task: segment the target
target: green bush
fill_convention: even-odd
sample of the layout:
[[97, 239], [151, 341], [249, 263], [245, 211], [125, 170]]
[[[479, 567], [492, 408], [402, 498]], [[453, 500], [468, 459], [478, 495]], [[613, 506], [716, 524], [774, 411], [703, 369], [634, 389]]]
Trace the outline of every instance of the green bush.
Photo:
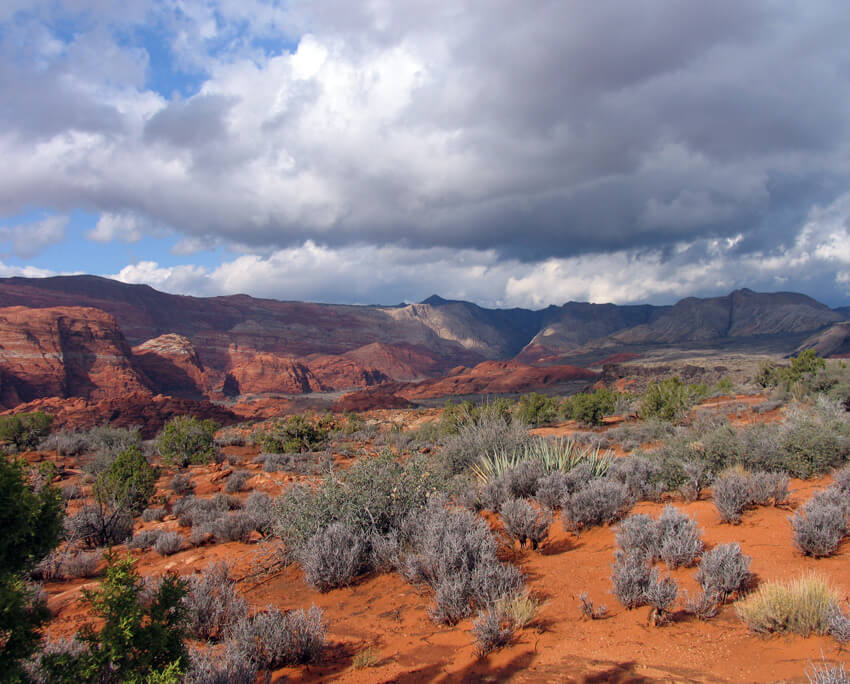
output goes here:
[[787, 389], [794, 383], [801, 382], [807, 385], [812, 383], [817, 375], [827, 367], [824, 359], [820, 357], [814, 349], [808, 349], [799, 353], [797, 357], [792, 358], [789, 366], [780, 366], [770, 361], [763, 362], [755, 378], [755, 382], [765, 388], [783, 386]]
[[601, 425], [605, 416], [610, 415], [614, 412], [617, 398], [617, 394], [606, 388], [601, 388], [593, 392], [577, 394], [566, 400], [562, 405], [561, 409], [565, 418], [576, 420], [585, 425]]
[[685, 384], [677, 375], [660, 381], [650, 383], [641, 399], [639, 411], [640, 417], [644, 419], [655, 417], [671, 421], [677, 421], [683, 418], [687, 410], [707, 394], [707, 386], [700, 384]]
[[514, 415], [524, 423], [532, 427], [536, 427], [542, 425], [551, 423], [557, 419], [559, 412], [559, 404], [556, 398], [533, 392], [521, 396], [514, 410]]
[[32, 450], [37, 448], [39, 444], [49, 433], [53, 420], [53, 416], [42, 412], [35, 412], [0, 416], [0, 441], [4, 442], [15, 447], [16, 451]]
[[157, 471], [147, 461], [138, 446], [132, 446], [120, 452], [114, 461], [98, 476], [94, 486], [94, 495], [99, 502], [114, 509], [123, 509], [134, 515], [139, 515], [146, 508], [149, 501], [154, 494]]
[[187, 595], [187, 582], [173, 574], [165, 574], [149, 600], [143, 600], [144, 584], [130, 557], [118, 559], [110, 553], [105, 580], [97, 591], [83, 589], [84, 599], [103, 624], [98, 632], [89, 624], [79, 632], [78, 639], [84, 646], [81, 652], [42, 656], [41, 664], [48, 681], [75, 683], [121, 682], [131, 684], [156, 682], [162, 684], [177, 684], [188, 667], [188, 657], [184, 643], [188, 611], [182, 599]]
[[820, 421], [813, 416], [804, 416], [787, 422], [781, 438], [781, 461], [777, 467], [786, 471], [794, 477], [807, 478], [821, 474], [844, 463], [850, 454], [850, 438], [846, 431], [846, 423]]
[[297, 414], [286, 417], [286, 421], [274, 421], [268, 428], [257, 435], [255, 441], [261, 448], [263, 452], [279, 454], [288, 453], [298, 453], [315, 450], [326, 442], [330, 431], [330, 423], [324, 419], [312, 420], [303, 415]]
[[199, 420], [191, 416], [177, 416], [168, 421], [158, 436], [156, 442], [156, 447], [165, 464], [185, 467], [190, 464], [199, 464], [206, 463], [214, 459], [215, 453], [214, 434], [218, 426], [213, 420]]
[[49, 484], [49, 479], [44, 473], [33, 482], [29, 481], [25, 464], [0, 454], [0, 580], [0, 671], [7, 681], [22, 681], [21, 661], [33, 652], [40, 638], [38, 630], [48, 616], [46, 607], [35, 599], [34, 591], [21, 579], [57, 545], [60, 537], [64, 505], [59, 490]]

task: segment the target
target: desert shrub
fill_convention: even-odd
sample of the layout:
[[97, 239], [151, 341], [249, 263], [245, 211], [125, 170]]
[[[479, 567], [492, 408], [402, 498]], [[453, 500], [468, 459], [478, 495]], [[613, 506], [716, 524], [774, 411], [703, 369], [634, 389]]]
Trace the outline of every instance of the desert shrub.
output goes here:
[[552, 520], [552, 514], [547, 510], [541, 511], [524, 499], [513, 499], [501, 505], [500, 516], [505, 531], [523, 547], [528, 543], [534, 551], [540, 544], [548, 535], [548, 531]]
[[513, 626], [516, 630], [523, 629], [531, 623], [536, 616], [540, 606], [539, 600], [534, 597], [527, 591], [523, 591], [503, 597], [495, 602], [495, 610], [502, 614]]
[[635, 514], [623, 520], [618, 527], [616, 538], [617, 544], [626, 555], [650, 563], [661, 558], [671, 570], [681, 566], [691, 566], [702, 552], [703, 548], [700, 531], [694, 519], [689, 517], [673, 506], [667, 505], [656, 522], [646, 514]]
[[602, 478], [595, 478], [588, 483], [586, 487], [577, 491], [565, 497], [562, 504], [565, 527], [575, 529], [588, 527], [616, 521], [630, 508], [633, 502], [625, 485], [614, 481]]
[[[639, 447], [644, 443], [663, 440], [673, 435], [677, 429], [672, 422], [655, 417], [649, 417], [639, 421], [628, 422], [612, 428], [606, 432], [609, 438], [620, 443], [625, 450], [629, 451]], [[626, 450], [626, 442], [634, 446]]]
[[254, 520], [242, 510], [221, 515], [215, 518], [206, 528], [215, 538], [218, 542], [235, 541], [248, 542], [252, 533], [255, 529]]
[[816, 494], [790, 518], [794, 544], [804, 554], [818, 558], [833, 555], [848, 531], [846, 502], [836, 490], [827, 490]]
[[144, 522], [161, 521], [164, 519], [167, 513], [166, 509], [162, 507], [149, 507], [144, 510], [141, 517]]
[[835, 592], [823, 579], [812, 575], [790, 582], [771, 581], [762, 583], [755, 592], [736, 604], [736, 611], [741, 620], [745, 622], [751, 630], [761, 633], [793, 633], [807, 636], [814, 633], [823, 635], [828, 629], [828, 616], [831, 606], [838, 600]]
[[91, 459], [83, 465], [84, 471], [95, 476], [106, 470], [120, 453], [130, 448], [143, 446], [139, 428], [121, 428], [105, 425], [93, 428], [84, 434], [87, 441], [86, 451], [92, 454]]
[[703, 554], [696, 577], [706, 596], [715, 596], [722, 602], [726, 600], [730, 594], [743, 591], [750, 581], [751, 575], [749, 570], [751, 559], [742, 553], [740, 545], [736, 543], [721, 544]]
[[66, 684], [66, 682], [73, 681], [74, 673], [68, 673], [66, 677], [59, 679], [53, 677], [51, 673], [47, 671], [47, 663], [52, 660], [60, 660], [70, 662], [75, 662], [87, 652], [86, 646], [74, 637], [67, 639], [53, 639], [48, 636], [37, 653], [33, 654], [30, 660], [24, 663], [25, 677], [21, 681], [27, 682], [31, 684]]
[[612, 568], [612, 593], [623, 606], [630, 609], [646, 604], [646, 594], [653, 577], [652, 571], [645, 559], [625, 552], [618, 549], [615, 556], [615, 562]]
[[[83, 597], [102, 624], [97, 633], [92, 625], [87, 625], [76, 635], [84, 648], [76, 653], [65, 653], [41, 657], [42, 667], [50, 682], [79, 681], [80, 675], [85, 675], [84, 681], [111, 682], [178, 681], [187, 666], [187, 656], [183, 642], [185, 617], [182, 601], [186, 585], [174, 575], [166, 575], [153, 590], [148, 600], [143, 600], [143, 583], [130, 558], [119, 559], [109, 556], [105, 581], [97, 591], [83, 590]], [[69, 673], [74, 673], [74, 679], [68, 680]]]
[[153, 547], [160, 536], [163, 532], [162, 530], [155, 529], [153, 530], [143, 530], [133, 536], [128, 542], [128, 547], [133, 549], [146, 550]]
[[844, 662], [832, 666], [825, 661], [820, 665], [812, 663], [806, 673], [809, 684], [850, 684], [850, 675], [846, 672]]
[[674, 569], [680, 566], [691, 566], [702, 552], [703, 546], [700, 532], [695, 520], [691, 518], [672, 506], [668, 505], [663, 510], [656, 523], [658, 539], [658, 554], [668, 567]]
[[105, 470], [98, 475], [94, 487], [94, 495], [98, 502], [115, 510], [124, 510], [133, 515], [139, 515], [155, 492], [157, 472], [147, 461], [137, 445], [121, 451]]
[[477, 654], [482, 657], [493, 651], [503, 647], [509, 644], [515, 632], [514, 626], [497, 610], [489, 609], [480, 613], [473, 623], [472, 631], [475, 638], [475, 649]]
[[201, 573], [187, 578], [187, 593], [183, 600], [187, 613], [187, 623], [188, 633], [194, 638], [204, 640], [223, 640], [233, 626], [247, 615], [248, 606], [245, 600], [239, 595], [234, 578], [230, 575], [228, 567], [223, 563], [209, 564]]
[[712, 486], [712, 499], [718, 511], [723, 522], [736, 524], [740, 522], [743, 511], [752, 504], [752, 496], [749, 476], [745, 473], [732, 471], [716, 478]]
[[607, 613], [607, 607], [603, 604], [596, 606], [586, 592], [582, 592], [579, 597], [580, 603], [580, 609], [583, 615], [588, 618], [594, 620], [601, 619], [605, 617]]
[[658, 529], [655, 522], [648, 514], [634, 514], [625, 518], [618, 526], [615, 539], [618, 546], [629, 556], [643, 560], [649, 563], [653, 562], [660, 554]]
[[643, 500], [654, 500], [660, 496], [662, 488], [659, 483], [660, 471], [658, 463], [640, 454], [631, 454], [623, 458], [614, 459], [609, 467], [607, 475], [609, 479], [620, 482], [625, 485], [631, 498], [636, 501]]
[[843, 612], [838, 604], [834, 603], [829, 608], [827, 612], [827, 625], [828, 633], [837, 641], [842, 645], [850, 641], [850, 618]]
[[308, 612], [302, 609], [284, 612], [272, 607], [249, 618], [244, 618], [234, 625], [228, 645], [238, 654], [252, 662], [261, 670], [272, 670], [285, 666], [309, 663], [318, 660], [325, 647], [326, 641], [323, 611], [313, 605]]
[[69, 579], [93, 577], [96, 573], [100, 561], [101, 555], [99, 552], [78, 552], [69, 558], [65, 559], [62, 564], [63, 572], [64, 576]]
[[685, 610], [696, 617], [700, 620], [708, 620], [716, 616], [719, 612], [722, 601], [718, 594], [711, 591], [702, 591], [692, 597], [685, 592]]
[[758, 471], [750, 474], [750, 497], [753, 504], [758, 506], [781, 505], [787, 501], [789, 490], [789, 478], [787, 473]]
[[514, 594], [522, 588], [522, 579], [515, 567], [501, 563], [496, 556], [497, 545], [487, 524], [483, 519], [466, 511], [446, 509], [441, 501], [435, 501], [423, 511], [415, 512], [405, 520], [401, 533], [405, 553], [400, 572], [412, 583], [426, 583], [435, 590], [435, 605], [429, 610], [434, 621], [452, 624], [469, 616], [474, 608], [484, 610], [500, 599]]
[[176, 473], [169, 483], [170, 489], [179, 495], [184, 495], [194, 491], [194, 484], [188, 474], [182, 473]]
[[844, 496], [850, 496], [850, 466], [845, 466], [833, 473], [834, 485]]
[[614, 412], [617, 399], [617, 394], [606, 388], [601, 388], [589, 393], [582, 393], [574, 395], [563, 402], [561, 409], [565, 418], [576, 420], [585, 425], [601, 425], [605, 416], [610, 415]]
[[228, 478], [226, 483], [225, 490], [228, 493], [235, 493], [244, 491], [247, 487], [247, 481], [251, 476], [251, 472], [244, 470], [240, 470], [238, 471], [234, 471]]
[[512, 421], [513, 402], [505, 398], [498, 398], [476, 405], [466, 399], [456, 404], [450, 399], [446, 401], [440, 420], [438, 433], [445, 435], [456, 434], [464, 428], [473, 425], [489, 423], [501, 421], [507, 424]]
[[450, 435], [445, 439], [440, 459], [441, 466], [447, 475], [459, 474], [478, 461], [481, 455], [500, 452], [517, 453], [531, 440], [525, 425], [518, 420], [506, 420], [499, 416], [485, 417], [478, 421], [462, 424], [455, 433]]
[[556, 471], [541, 478], [538, 482], [537, 490], [535, 497], [542, 505], [551, 510], [560, 508], [563, 497], [568, 493], [569, 480], [567, 473]]
[[207, 649], [193, 649], [189, 655], [189, 669], [183, 680], [183, 684], [255, 684], [258, 673], [257, 664], [248, 658], [242, 650], [233, 648], [226, 648], [223, 653], [212, 653]]
[[295, 485], [286, 490], [277, 502], [276, 532], [292, 552], [320, 529], [338, 521], [367, 536], [373, 533], [384, 534], [398, 527], [409, 512], [424, 506], [430, 497], [445, 488], [445, 481], [425, 456], [415, 455], [400, 463], [390, 454], [382, 454], [376, 457], [361, 459], [341, 473], [331, 473], [315, 488], [302, 485]]
[[809, 379], [817, 374], [827, 366], [824, 359], [820, 357], [814, 349], [808, 349], [799, 353], [796, 358], [792, 358], [789, 366], [781, 366], [769, 361], [763, 362], [755, 378], [756, 383], [764, 387], [773, 387], [782, 385], [787, 387], [796, 382]]
[[89, 440], [86, 433], [73, 430], [62, 429], [45, 437], [38, 445], [38, 449], [42, 451], [54, 450], [60, 457], [74, 457], [79, 456], [85, 453], [89, 450]]
[[172, 418], [165, 425], [156, 440], [156, 447], [164, 464], [185, 467], [191, 464], [198, 464], [210, 462], [215, 458], [214, 436], [217, 426], [213, 420], [199, 420], [191, 416], [185, 415]]
[[0, 416], [0, 442], [4, 442], [18, 451], [33, 450], [37, 448], [39, 444], [49, 433], [54, 416], [38, 411], [32, 413], [24, 413]]
[[654, 418], [670, 421], [677, 421], [682, 419], [687, 410], [707, 393], [707, 388], [703, 385], [685, 384], [677, 375], [658, 381], [654, 381], [650, 383], [640, 401], [639, 414], [643, 419]]
[[251, 520], [255, 529], [265, 535], [269, 534], [273, 527], [275, 511], [273, 501], [266, 493], [254, 491], [248, 498], [245, 503], [244, 512]]
[[214, 522], [225, 515], [230, 511], [239, 509], [241, 505], [237, 499], [223, 494], [218, 494], [208, 499], [201, 499], [191, 495], [186, 496], [177, 501], [173, 507], [173, 512], [178, 518], [178, 524], [182, 526], [194, 526], [211, 528]]
[[329, 425], [321, 419], [312, 419], [300, 414], [288, 416], [285, 420], [275, 420], [268, 424], [264, 430], [255, 436], [255, 442], [265, 453], [289, 454], [313, 450], [325, 443], [329, 434]]
[[515, 467], [510, 469], [504, 473], [501, 479], [504, 481], [506, 490], [513, 498], [530, 498], [534, 496], [537, 490], [539, 481], [546, 473], [543, 465], [536, 461], [524, 460]]
[[334, 464], [333, 454], [327, 450], [322, 452], [306, 452], [279, 454], [260, 454], [254, 459], [256, 463], [262, 463], [264, 472], [277, 472], [282, 471], [308, 475], [314, 475], [331, 471]]
[[61, 577], [65, 558], [67, 554], [63, 553], [56, 549], [52, 549], [39, 562], [35, 564], [29, 572], [30, 578], [34, 580], [45, 581], [54, 580]]
[[368, 550], [363, 537], [342, 523], [336, 522], [316, 532], [297, 552], [298, 559], [304, 571], [304, 579], [311, 586], [323, 592], [350, 584], [363, 567]]
[[61, 489], [61, 493], [64, 500], [76, 500], [84, 497], [83, 489], [77, 484], [66, 484]]
[[533, 392], [521, 396], [517, 404], [514, 409], [513, 414], [523, 423], [531, 427], [535, 427], [551, 423], [557, 419], [559, 411], [559, 407], [558, 400], [554, 397], [544, 395]]
[[644, 601], [652, 607], [650, 621], [657, 626], [670, 622], [670, 609], [678, 594], [678, 585], [676, 581], [668, 576], [662, 577], [653, 569], [650, 574], [650, 579], [645, 591]]
[[183, 544], [184, 538], [179, 533], [166, 531], [158, 536], [153, 545], [156, 552], [163, 556], [172, 555], [180, 550]]
[[112, 509], [100, 504], [85, 506], [74, 515], [66, 518], [65, 523], [66, 537], [70, 540], [79, 540], [91, 548], [120, 544], [132, 535], [133, 519], [129, 512], [119, 509]]
[[826, 472], [843, 464], [850, 454], [850, 438], [848, 438], [846, 421], [825, 421], [814, 413], [799, 413], [790, 415], [784, 426], [781, 443], [782, 468], [794, 477], [809, 478]]

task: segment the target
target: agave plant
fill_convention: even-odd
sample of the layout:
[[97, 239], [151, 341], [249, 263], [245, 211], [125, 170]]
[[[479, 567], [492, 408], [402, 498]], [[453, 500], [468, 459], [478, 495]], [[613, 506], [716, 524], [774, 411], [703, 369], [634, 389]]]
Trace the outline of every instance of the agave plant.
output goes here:
[[553, 440], [538, 438], [528, 443], [519, 449], [509, 450], [499, 450], [483, 455], [477, 464], [472, 466], [472, 472], [477, 478], [485, 483], [497, 479], [524, 461], [539, 462], [547, 473], [557, 471], [565, 472], [582, 463], [589, 465], [593, 477], [599, 477], [606, 473], [613, 459], [613, 452], [609, 450], [602, 451], [598, 446], [594, 448], [582, 448], [572, 438], [564, 438]]

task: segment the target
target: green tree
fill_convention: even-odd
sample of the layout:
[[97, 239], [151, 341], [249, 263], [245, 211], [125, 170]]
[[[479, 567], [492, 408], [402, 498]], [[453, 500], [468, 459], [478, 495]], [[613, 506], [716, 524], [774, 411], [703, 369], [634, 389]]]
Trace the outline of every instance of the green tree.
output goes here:
[[214, 434], [218, 427], [213, 420], [199, 420], [192, 416], [185, 415], [175, 417], [168, 421], [157, 438], [156, 445], [164, 463], [185, 467], [190, 464], [198, 464], [210, 462], [215, 456]]
[[48, 616], [45, 606], [36, 601], [32, 590], [25, 581], [26, 574], [59, 543], [63, 513], [63, 502], [60, 492], [49, 483], [49, 478], [45, 472], [33, 482], [29, 480], [25, 462], [11, 460], [4, 454], [0, 454], [0, 559], [0, 670], [9, 682], [24, 681], [19, 663], [33, 652], [40, 640], [39, 629]]
[[121, 451], [109, 467], [98, 476], [94, 486], [94, 494], [98, 502], [116, 510], [121, 509], [138, 516], [144, 509], [155, 492], [155, 483], [158, 473], [147, 461], [138, 446], [131, 446]]
[[17, 451], [31, 450], [36, 448], [43, 438], [48, 435], [53, 421], [53, 416], [40, 412], [34, 412], [3, 416], [0, 416], [0, 440], [15, 447]]
[[547, 396], [539, 393], [532, 392], [521, 396], [515, 409], [514, 415], [522, 421], [532, 427], [535, 427], [553, 422], [557, 419], [559, 411], [559, 401], [554, 397]]
[[640, 402], [639, 415], [644, 419], [655, 417], [670, 421], [680, 420], [691, 406], [707, 394], [707, 389], [705, 385], [684, 383], [677, 375], [649, 384]]
[[105, 580], [97, 591], [83, 590], [84, 599], [103, 623], [98, 632], [89, 624], [78, 633], [78, 638], [86, 648], [79, 654], [44, 655], [42, 667], [50, 682], [74, 684], [98, 684], [102, 682], [177, 684], [188, 667], [188, 657], [184, 642], [187, 614], [183, 599], [187, 592], [187, 583], [175, 574], [165, 574], [149, 601], [142, 600], [143, 583], [130, 556], [120, 559], [109, 553]]
[[565, 402], [562, 411], [567, 418], [572, 418], [585, 425], [601, 425], [605, 416], [610, 415], [614, 412], [616, 403], [616, 394], [607, 388], [601, 388], [593, 392], [577, 394]]

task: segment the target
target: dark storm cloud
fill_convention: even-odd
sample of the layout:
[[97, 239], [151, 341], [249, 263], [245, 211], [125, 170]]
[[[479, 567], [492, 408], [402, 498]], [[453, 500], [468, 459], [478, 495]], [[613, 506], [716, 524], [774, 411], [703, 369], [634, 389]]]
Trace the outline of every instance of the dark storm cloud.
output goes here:
[[[168, 26], [172, 52], [206, 75], [195, 96], [171, 100], [144, 90], [145, 53], [114, 38], [129, 33], [116, 17], [67, 43], [47, 35], [38, 48], [17, 48], [7, 29], [0, 72], [0, 87], [12, 94], [2, 112], [4, 157], [22, 160], [22, 171], [0, 190], [0, 205], [10, 212], [27, 205], [68, 208], [78, 196], [88, 209], [145, 217], [138, 225], [168, 226], [188, 238], [233, 242], [255, 251], [297, 247], [307, 240], [334, 249], [361, 245], [489, 250], [503, 258], [531, 262], [553, 257], [652, 250], [672, 266], [670, 254], [698, 256], [675, 245], [727, 238], [739, 257], [793, 246], [814, 205], [830, 206], [847, 188], [850, 9], [841, 3], [768, 1], [692, 3], [670, 0], [578, 3], [497, 1], [356, 3], [327, 0], [282, 7], [256, 1], [247, 6], [187, 2], [179, 16], [156, 4], [141, 16]], [[260, 54], [237, 29], [280, 32], [299, 44], [295, 54]], [[33, 139], [47, 141], [42, 155], [31, 161]], [[94, 59], [100, 45], [111, 59]]]

